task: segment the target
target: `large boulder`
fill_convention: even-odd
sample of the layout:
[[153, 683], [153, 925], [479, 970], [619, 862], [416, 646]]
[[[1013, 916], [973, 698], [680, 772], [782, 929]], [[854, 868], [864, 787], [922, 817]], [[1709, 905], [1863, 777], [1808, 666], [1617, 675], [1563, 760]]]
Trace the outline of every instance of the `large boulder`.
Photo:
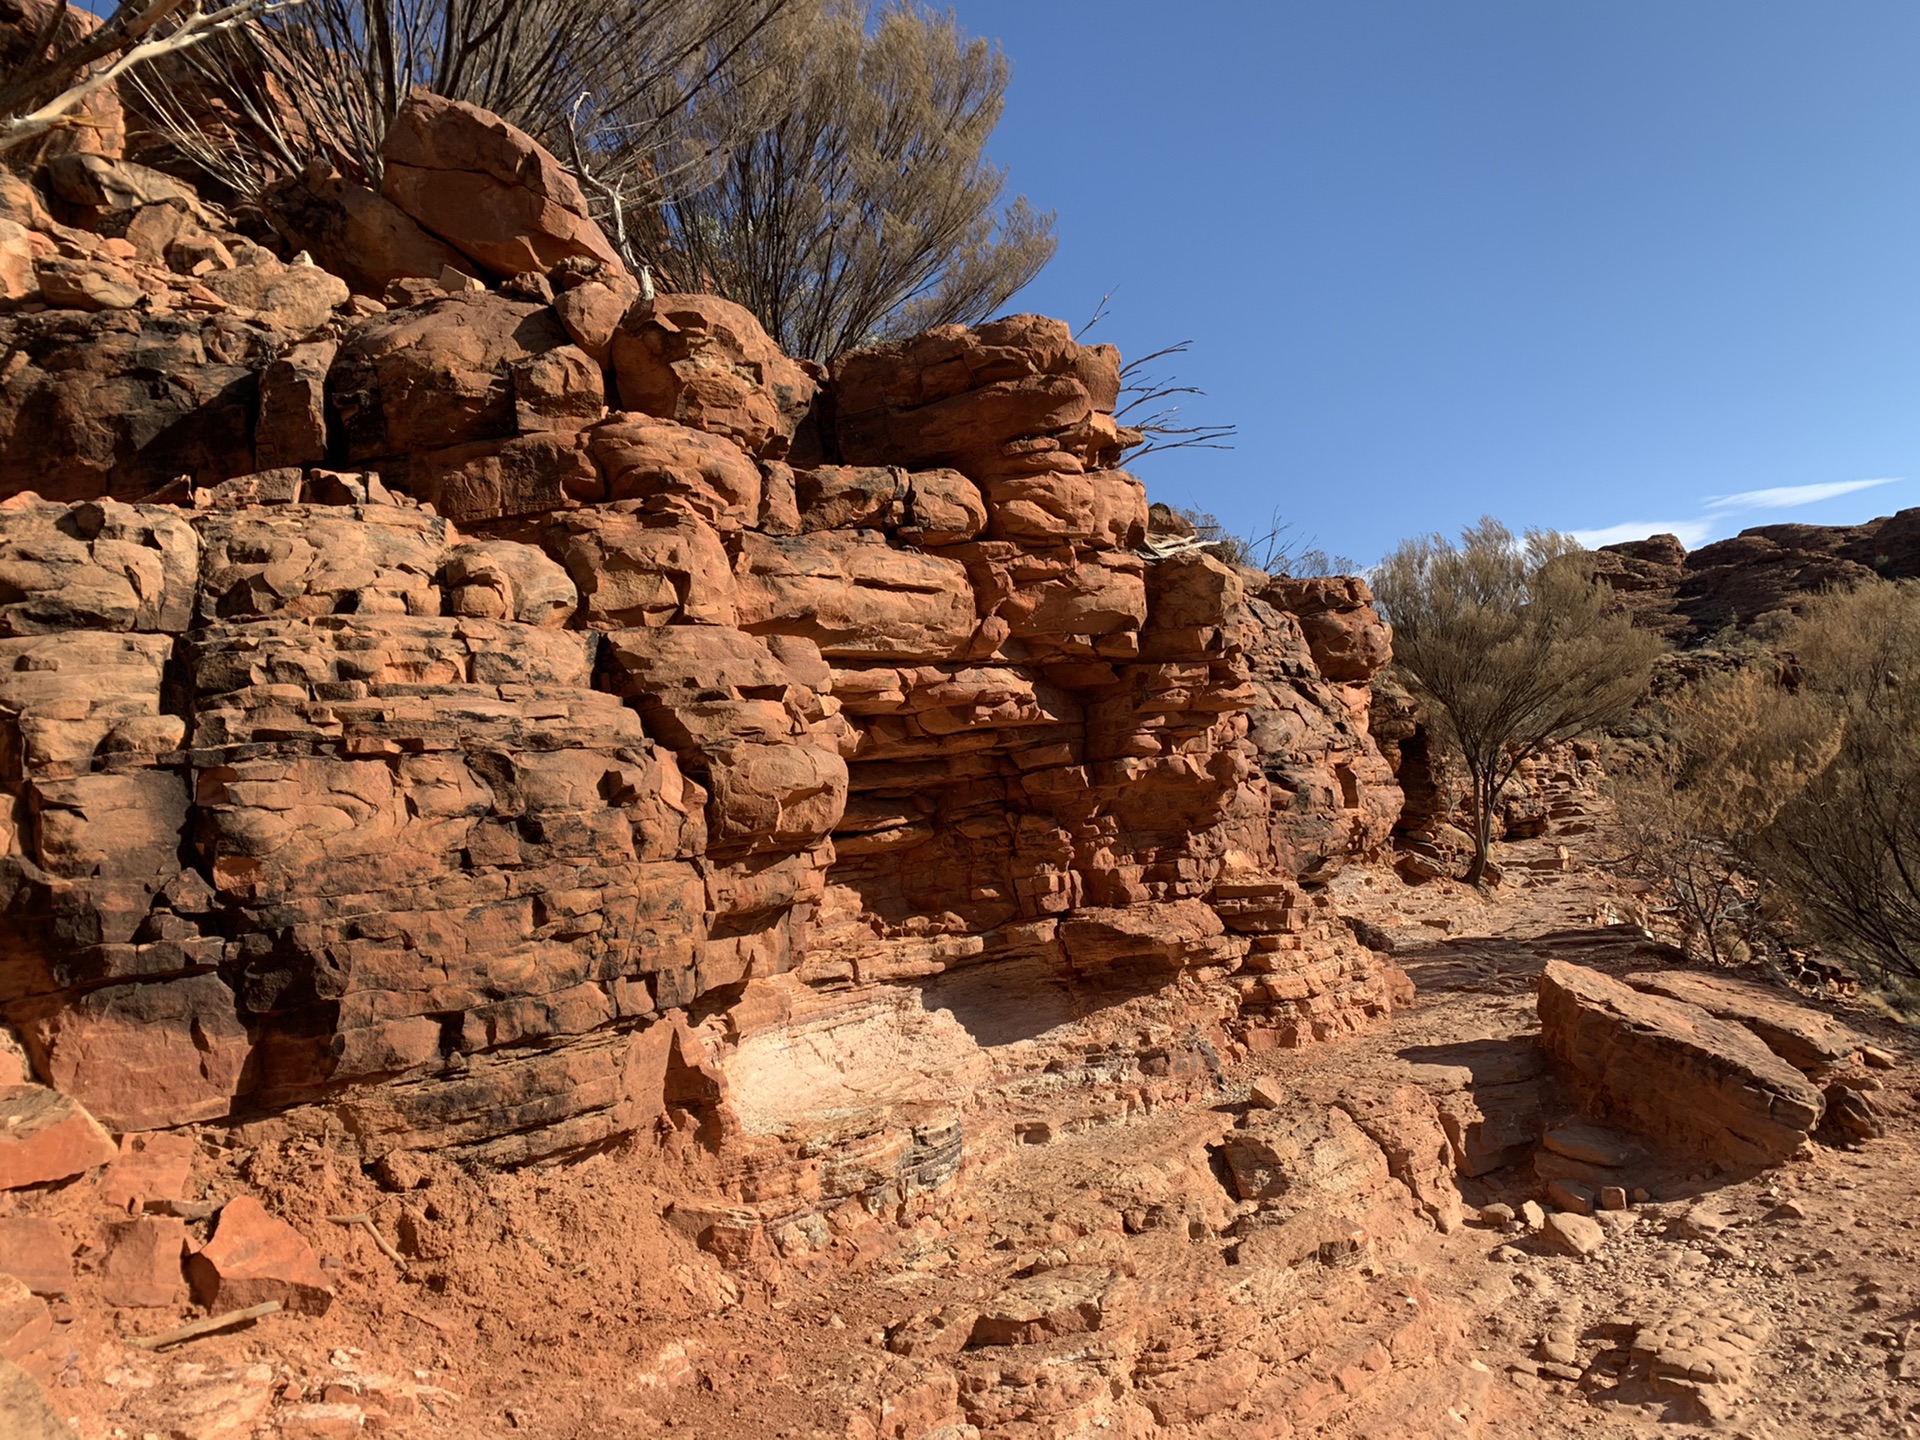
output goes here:
[[154, 494], [182, 475], [203, 486], [252, 471], [258, 378], [289, 337], [262, 323], [219, 314], [55, 311], [0, 317], [0, 341], [11, 358], [0, 381], [0, 496], [32, 491], [48, 499], [137, 498]]
[[267, 1212], [253, 1196], [242, 1195], [228, 1202], [221, 1211], [214, 1236], [187, 1260], [187, 1273], [196, 1299], [214, 1311], [238, 1309], [276, 1300], [288, 1311], [323, 1316], [332, 1304], [333, 1292], [316, 1252], [290, 1225]]
[[749, 310], [716, 296], [671, 294], [634, 307], [612, 340], [611, 353], [622, 406], [732, 440], [749, 454], [768, 459], [783, 458], [812, 405], [819, 384], [803, 366], [784, 356]]
[[1118, 354], [1112, 346], [1078, 346], [1064, 322], [1033, 315], [1016, 315], [978, 327], [942, 326], [916, 337], [849, 353], [834, 360], [835, 432], [845, 462], [852, 464], [902, 464], [914, 469], [953, 465], [977, 481], [1050, 474], [1075, 474], [1112, 465], [1124, 447], [1112, 415], [1120, 387]]
[[383, 195], [400, 209], [496, 277], [505, 278], [524, 272], [545, 273], [563, 260], [582, 255], [618, 267], [619, 256], [592, 218], [579, 185], [551, 154], [523, 132], [487, 110], [417, 90], [400, 106], [383, 145]]
[[1638, 991], [1589, 968], [1550, 960], [1541, 976], [1538, 1001], [1543, 1046], [1566, 1082], [1591, 1113], [1727, 1168], [1771, 1165], [1789, 1158], [1821, 1120], [1824, 1104], [1820, 1090], [1747, 1029], [1688, 1003]]
[[445, 269], [470, 273], [481, 268], [461, 252], [424, 229], [417, 221], [380, 193], [320, 169], [281, 181], [269, 193], [268, 208], [276, 226], [292, 243], [309, 252], [320, 266], [340, 276], [358, 293], [378, 298], [392, 281], [410, 277], [439, 278]]
[[619, 414], [592, 428], [589, 439], [593, 460], [606, 481], [608, 501], [642, 501], [648, 510], [690, 512], [720, 530], [731, 531], [755, 523], [762, 499], [762, 479], [757, 465], [728, 439], [644, 414]]
[[341, 345], [329, 377], [328, 390], [350, 463], [431, 453], [474, 442], [505, 440], [525, 430], [574, 430], [599, 418], [605, 400], [597, 368], [567, 363], [578, 355], [550, 307], [478, 292], [383, 314], [363, 322]]
[[113, 1142], [99, 1123], [71, 1098], [39, 1085], [18, 1085], [0, 1089], [0, 1191], [60, 1181], [111, 1161], [117, 1152]]
[[575, 584], [584, 606], [583, 619], [594, 630], [683, 624], [733, 626], [736, 617], [734, 585], [727, 554], [718, 534], [694, 514], [633, 514], [634, 507], [623, 505], [561, 516], [549, 531], [548, 544]]
[[897, 658], [935, 661], [961, 658], [975, 630], [975, 605], [966, 570], [955, 561], [893, 548], [872, 532], [824, 531], [791, 539], [747, 533], [736, 566], [740, 628], [756, 634], [797, 636], [813, 641], [827, 657]]
[[1297, 619], [1317, 668], [1328, 681], [1351, 683], [1366, 682], [1385, 668], [1392, 658], [1392, 630], [1373, 607], [1371, 593], [1365, 581], [1357, 576], [1296, 578], [1276, 577], [1261, 590], [1261, 599]]
[[[17, 1009], [13, 1014], [39, 1070], [55, 1085], [119, 1130], [144, 1130], [221, 1117], [232, 1111], [235, 1097], [251, 1087], [252, 1036], [237, 1011], [234, 994], [217, 974], [195, 974], [139, 983], [102, 986], [62, 1003]], [[147, 812], [129, 808], [114, 815], [122, 825], [147, 818]]]

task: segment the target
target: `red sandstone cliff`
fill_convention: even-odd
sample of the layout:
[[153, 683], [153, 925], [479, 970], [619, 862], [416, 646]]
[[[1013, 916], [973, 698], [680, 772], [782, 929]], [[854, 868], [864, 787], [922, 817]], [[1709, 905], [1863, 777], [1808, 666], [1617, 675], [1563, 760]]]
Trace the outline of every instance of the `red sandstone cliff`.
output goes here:
[[[1237, 976], [1234, 1007], [1099, 1062], [1118, 1096], [1193, 1085], [1216, 1045], [1298, 1045], [1387, 1011], [1394, 980], [1298, 885], [1384, 843], [1399, 795], [1368, 731], [1369, 682], [1389, 648], [1358, 581], [1272, 581], [1199, 554], [1145, 553], [1145, 488], [1117, 466], [1119, 356], [1035, 315], [943, 330], [811, 366], [780, 356], [746, 310], [706, 295], [640, 300], [550, 157], [477, 112], [439, 102], [411, 118], [384, 248], [361, 249], [354, 279], [389, 274], [383, 300], [247, 243], [174, 181], [94, 156], [62, 161], [61, 222], [18, 180], [0, 190], [13, 218], [0, 407], [0, 774], [12, 803], [1, 877], [0, 1011], [24, 1039], [36, 1074], [126, 1130], [320, 1103], [369, 1155], [420, 1147], [506, 1164], [637, 1134], [656, 1136], [745, 1217], [697, 1224], [787, 1230], [849, 1195], [878, 1206], [940, 1183], [960, 1160], [964, 1104], [1006, 1010], [1154, 992], [1189, 971]], [[408, 256], [465, 260], [411, 279]], [[504, 204], [513, 235], [473, 228]]]

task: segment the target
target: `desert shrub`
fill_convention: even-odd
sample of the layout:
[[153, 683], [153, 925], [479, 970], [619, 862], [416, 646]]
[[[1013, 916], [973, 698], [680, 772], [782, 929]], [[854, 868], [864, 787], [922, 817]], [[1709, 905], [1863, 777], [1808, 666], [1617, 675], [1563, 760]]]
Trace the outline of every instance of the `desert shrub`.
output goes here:
[[1394, 628], [1394, 668], [1431, 717], [1436, 739], [1456, 756], [1467, 775], [1475, 812], [1474, 853], [1464, 879], [1479, 884], [1487, 865], [1493, 819], [1504, 791], [1521, 764], [1556, 743], [1597, 731], [1627, 714], [1644, 693], [1659, 641], [1614, 609], [1571, 540], [1551, 532], [1529, 531], [1523, 543], [1490, 516], [1464, 531], [1459, 547], [1436, 535], [1402, 542], [1370, 576], [1378, 607]]
[[1798, 932], [1882, 987], [1911, 990], [1920, 979], [1920, 582], [1885, 582], [1818, 597], [1767, 635], [1767, 654], [1734, 673], [1710, 674], [1664, 697], [1654, 728], [1664, 740], [1660, 758], [1617, 786], [1622, 821], [1644, 872], [1658, 876], [1704, 953], [1713, 954], [1769, 898]]
[[1772, 807], [1756, 807], [1753, 851], [1757, 865], [1791, 900], [1807, 932], [1866, 976], [1900, 988], [1920, 982], [1920, 582], [1867, 585], [1852, 592], [1824, 597], [1788, 626], [1782, 638], [1795, 666], [1791, 678], [1800, 703], [1820, 715], [1831, 730], [1830, 748]]
[[1722, 964], [1749, 959], [1762, 930], [1768, 893], [1752, 851], [1752, 840], [1813, 772], [1830, 759], [1838, 737], [1831, 715], [1810, 696], [1783, 688], [1776, 667], [1755, 663], [1728, 673], [1717, 673], [1666, 695], [1654, 708], [1648, 730], [1660, 738], [1650, 751], [1617, 768], [1608, 786], [1618, 820], [1616, 865], [1649, 884], [1676, 919], [1688, 953]]

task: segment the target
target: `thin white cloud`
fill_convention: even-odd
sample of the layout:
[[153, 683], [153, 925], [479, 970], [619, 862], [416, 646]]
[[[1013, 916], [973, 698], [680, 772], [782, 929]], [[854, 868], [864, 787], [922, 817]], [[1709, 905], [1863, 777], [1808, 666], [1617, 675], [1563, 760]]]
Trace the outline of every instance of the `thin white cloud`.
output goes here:
[[1705, 497], [1704, 503], [1713, 510], [1792, 508], [1816, 503], [1872, 488], [1897, 483], [1901, 477], [1883, 478], [1766, 488], [1726, 495]]
[[1572, 536], [1585, 548], [1594, 549], [1611, 544], [1645, 539], [1656, 534], [1671, 534], [1676, 536], [1684, 547], [1690, 550], [1712, 538], [1717, 527], [1710, 518], [1687, 520], [1631, 521], [1600, 528], [1571, 531]]
[[1732, 531], [1731, 513], [1747, 510], [1786, 509], [1809, 505], [1885, 485], [1899, 483], [1903, 476], [1766, 488], [1702, 498], [1703, 514], [1689, 520], [1635, 521], [1571, 532], [1584, 547], [1595, 548], [1665, 533], [1676, 535], [1684, 547], [1690, 550]]

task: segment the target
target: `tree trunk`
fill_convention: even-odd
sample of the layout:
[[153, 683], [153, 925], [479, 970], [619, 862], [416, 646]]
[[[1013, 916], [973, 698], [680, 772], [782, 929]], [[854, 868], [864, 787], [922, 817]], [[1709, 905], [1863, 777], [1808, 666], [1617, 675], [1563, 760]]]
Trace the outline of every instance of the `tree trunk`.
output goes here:
[[1463, 879], [1464, 883], [1479, 886], [1483, 881], [1490, 854], [1492, 810], [1497, 799], [1496, 787], [1487, 779], [1475, 775], [1473, 785], [1477, 815], [1473, 839], [1475, 844], [1474, 854]]

